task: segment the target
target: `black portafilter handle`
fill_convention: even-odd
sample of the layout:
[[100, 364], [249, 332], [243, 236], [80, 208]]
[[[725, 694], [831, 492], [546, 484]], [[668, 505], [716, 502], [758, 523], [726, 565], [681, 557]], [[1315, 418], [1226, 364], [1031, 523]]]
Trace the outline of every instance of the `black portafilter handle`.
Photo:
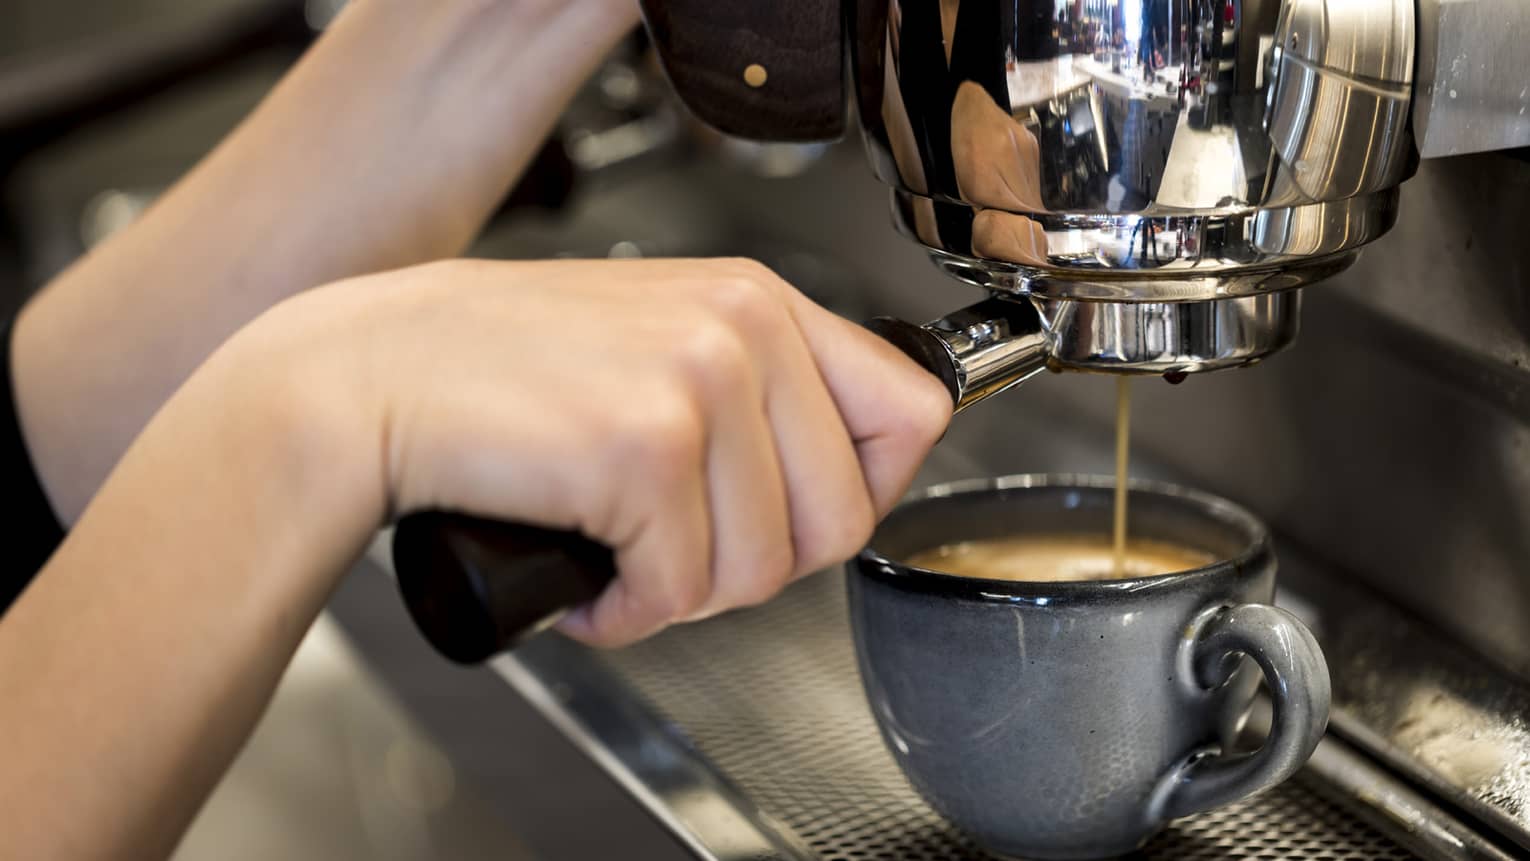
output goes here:
[[[429, 511], [404, 516], [396, 525], [391, 546], [395, 570], [403, 600], [420, 631], [442, 655], [460, 664], [476, 664], [507, 650], [556, 621], [566, 611], [596, 599], [617, 573], [611, 549], [578, 533], [488, 520], [456, 513]], [[956, 403], [964, 402], [957, 361], [928, 328], [880, 317], [867, 325], [945, 383]]]
[[566, 611], [597, 598], [617, 573], [611, 549], [578, 533], [483, 519], [455, 513], [428, 511], [405, 516], [396, 525], [392, 543], [394, 567], [402, 598], [421, 633], [444, 657], [461, 664], [476, 664], [507, 650], [556, 621]]

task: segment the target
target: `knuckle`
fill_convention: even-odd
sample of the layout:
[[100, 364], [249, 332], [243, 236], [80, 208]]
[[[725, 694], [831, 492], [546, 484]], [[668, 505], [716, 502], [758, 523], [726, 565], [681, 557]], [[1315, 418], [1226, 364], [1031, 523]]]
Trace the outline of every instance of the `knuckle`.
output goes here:
[[752, 335], [765, 335], [777, 330], [783, 323], [786, 311], [777, 287], [779, 278], [764, 265], [751, 260], [731, 260], [726, 262], [719, 277], [709, 283], [702, 296], [703, 304], [713, 313], [741, 332]]
[[683, 397], [662, 395], [645, 399], [621, 415], [612, 434], [615, 438], [609, 449], [613, 469], [624, 472], [636, 471], [648, 480], [668, 486], [683, 482], [702, 467], [704, 436], [702, 424], [696, 410]]
[[723, 396], [747, 384], [752, 372], [752, 357], [739, 333], [724, 324], [714, 320], [709, 322], [699, 322], [687, 328], [676, 347], [675, 355], [685, 380], [707, 398]]
[[774, 300], [767, 288], [756, 280], [748, 277], [734, 276], [720, 280], [707, 291], [707, 303], [711, 309], [729, 323], [745, 331], [756, 331], [768, 323], [772, 315]]

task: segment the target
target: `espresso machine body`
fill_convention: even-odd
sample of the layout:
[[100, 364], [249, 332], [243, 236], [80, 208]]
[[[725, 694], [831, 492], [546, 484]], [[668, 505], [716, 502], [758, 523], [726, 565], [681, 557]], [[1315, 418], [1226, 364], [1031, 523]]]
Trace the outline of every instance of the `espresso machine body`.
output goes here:
[[1409, 123], [1418, 38], [1414, 0], [1297, 0], [963, 3], [952, 0], [878, 0], [774, 3], [722, 14], [705, 2], [645, 2], [653, 35], [676, 89], [700, 116], [726, 133], [789, 141], [843, 133], [854, 106], [875, 175], [891, 188], [892, 222], [950, 275], [1027, 309], [985, 302], [918, 330], [885, 320], [877, 328], [945, 378], [960, 408], [1047, 368], [1129, 374], [1187, 374], [1251, 364], [1289, 345], [1299, 331], [1300, 288], [1346, 269], [1359, 249], [1386, 233], [1396, 220], [1399, 186], [1416, 168], [1416, 150]]

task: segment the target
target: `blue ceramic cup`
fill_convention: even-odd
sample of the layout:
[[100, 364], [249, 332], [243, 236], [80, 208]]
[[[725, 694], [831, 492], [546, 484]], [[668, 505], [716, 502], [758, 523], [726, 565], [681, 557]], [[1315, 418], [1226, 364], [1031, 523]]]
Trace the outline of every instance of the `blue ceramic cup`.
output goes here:
[[[1094, 477], [1017, 476], [936, 486], [905, 502], [884, 521], [868, 548], [849, 567], [849, 606], [863, 685], [885, 742], [915, 788], [941, 813], [991, 852], [1022, 859], [1107, 858], [1137, 849], [1170, 820], [1240, 800], [1286, 780], [1304, 764], [1325, 731], [1331, 691], [1326, 665], [1313, 636], [1295, 617], [1273, 606], [1276, 562], [1268, 532], [1254, 516], [1230, 502], [1172, 485], [1133, 482], [1129, 490], [1132, 534], [1203, 550], [1219, 561], [1196, 570], [1150, 578], [1079, 582], [1020, 582], [951, 576], [902, 564], [917, 552], [953, 542], [1025, 535], [1109, 534], [1114, 482]], [[1274, 703], [1272, 730], [1258, 752], [1226, 754], [1247, 714], [1262, 672]]]

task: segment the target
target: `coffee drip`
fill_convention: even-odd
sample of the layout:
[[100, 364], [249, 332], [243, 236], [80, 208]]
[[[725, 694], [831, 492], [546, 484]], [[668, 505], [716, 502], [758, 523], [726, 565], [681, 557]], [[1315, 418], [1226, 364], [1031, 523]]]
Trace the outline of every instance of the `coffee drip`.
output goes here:
[[1117, 379], [1116, 465], [1113, 522], [1113, 548], [1114, 562], [1113, 571], [1118, 579], [1126, 576], [1126, 558], [1128, 527], [1128, 476], [1130, 429], [1130, 378], [1124, 376]]

